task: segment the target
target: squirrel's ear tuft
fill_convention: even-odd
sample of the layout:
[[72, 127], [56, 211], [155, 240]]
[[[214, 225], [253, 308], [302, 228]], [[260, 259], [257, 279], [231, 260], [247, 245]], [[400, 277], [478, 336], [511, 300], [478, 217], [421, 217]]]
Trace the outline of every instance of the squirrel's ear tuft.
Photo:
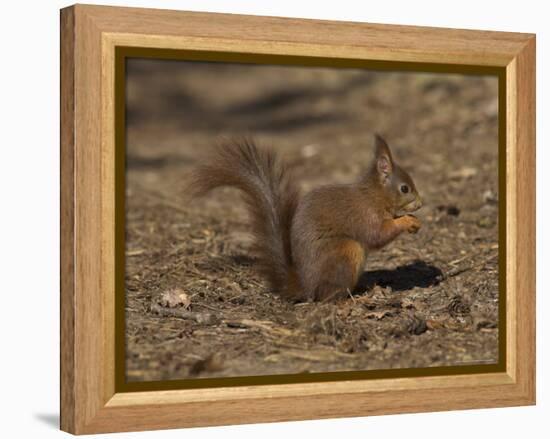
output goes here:
[[393, 161], [390, 149], [385, 140], [379, 135], [375, 133], [375, 154], [376, 166], [379, 174], [384, 177], [388, 177], [392, 173], [393, 167]]

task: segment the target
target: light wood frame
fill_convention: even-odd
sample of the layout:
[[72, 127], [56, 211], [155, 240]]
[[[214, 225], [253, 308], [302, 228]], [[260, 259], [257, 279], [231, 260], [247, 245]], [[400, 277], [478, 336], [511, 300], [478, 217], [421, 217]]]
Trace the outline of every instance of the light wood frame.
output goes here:
[[[61, 429], [77, 434], [352, 416], [535, 404], [535, 35], [528, 34], [476, 31], [231, 15], [78, 5], [61, 10]], [[114, 348], [114, 205], [114, 67], [116, 46], [168, 48], [270, 54], [503, 67], [506, 71], [506, 335], [506, 371], [499, 373], [366, 380], [123, 393], [115, 393]]]

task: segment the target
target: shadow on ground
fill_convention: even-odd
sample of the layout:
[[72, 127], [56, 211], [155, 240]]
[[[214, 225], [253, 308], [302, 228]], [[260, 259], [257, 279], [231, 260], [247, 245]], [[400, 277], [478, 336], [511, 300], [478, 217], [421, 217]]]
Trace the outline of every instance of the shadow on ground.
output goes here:
[[359, 281], [357, 289], [361, 291], [370, 290], [376, 285], [386, 288], [389, 287], [394, 291], [403, 291], [412, 289], [416, 287], [425, 288], [438, 285], [442, 278], [442, 271], [438, 268], [423, 261], [415, 261], [411, 263], [392, 270], [374, 270], [364, 272]]

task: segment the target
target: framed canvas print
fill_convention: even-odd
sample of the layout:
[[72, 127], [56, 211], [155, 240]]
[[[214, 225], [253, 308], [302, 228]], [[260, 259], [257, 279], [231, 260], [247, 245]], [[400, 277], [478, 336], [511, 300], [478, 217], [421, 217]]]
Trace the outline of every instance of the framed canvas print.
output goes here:
[[75, 434], [535, 404], [535, 36], [524, 34], [78, 5], [61, 10], [61, 429]]

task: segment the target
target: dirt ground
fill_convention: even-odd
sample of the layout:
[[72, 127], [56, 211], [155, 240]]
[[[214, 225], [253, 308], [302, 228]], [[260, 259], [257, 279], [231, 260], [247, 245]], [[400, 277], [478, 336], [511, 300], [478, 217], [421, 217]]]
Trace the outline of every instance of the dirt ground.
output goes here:
[[[127, 249], [126, 258], [127, 380], [135, 381], [351, 370], [363, 370], [495, 363], [498, 359], [498, 199], [497, 168], [498, 142], [498, 84], [494, 77], [260, 66], [133, 60], [127, 64]], [[207, 147], [224, 136], [252, 135], [260, 144], [273, 146], [292, 167], [304, 192], [323, 184], [353, 181], [370, 161], [373, 132], [382, 133], [391, 145], [396, 161], [412, 174], [425, 206], [416, 214], [424, 225], [417, 235], [403, 235], [379, 252], [370, 254], [357, 293], [335, 304], [289, 303], [270, 293], [263, 280], [255, 274], [248, 250], [247, 216], [237, 190], [220, 189], [204, 199], [186, 203], [183, 179]], [[179, 294], [184, 306], [171, 308], [165, 299], [168, 292]]]

